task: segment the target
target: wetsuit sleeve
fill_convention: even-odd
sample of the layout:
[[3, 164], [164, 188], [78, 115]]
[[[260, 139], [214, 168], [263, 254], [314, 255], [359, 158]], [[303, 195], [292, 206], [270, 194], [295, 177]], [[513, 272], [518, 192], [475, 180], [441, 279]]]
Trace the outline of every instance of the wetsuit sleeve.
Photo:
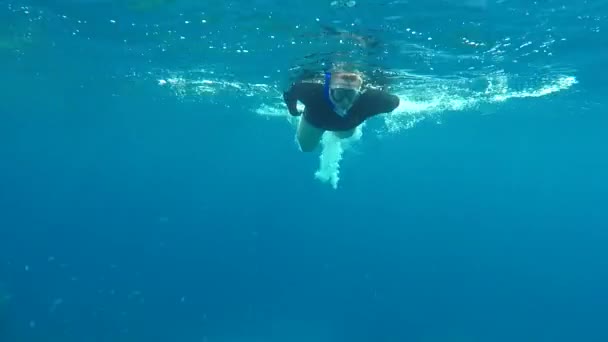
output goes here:
[[376, 90], [368, 90], [366, 93], [366, 106], [368, 117], [379, 114], [391, 112], [399, 106], [401, 100], [397, 96], [384, 91]]
[[301, 82], [297, 83], [293, 84], [289, 90], [283, 93], [283, 98], [291, 115], [296, 116], [300, 115], [297, 109], [297, 103], [298, 101], [302, 102], [306, 107], [310, 101], [311, 94], [314, 88], [319, 86], [317, 84]]

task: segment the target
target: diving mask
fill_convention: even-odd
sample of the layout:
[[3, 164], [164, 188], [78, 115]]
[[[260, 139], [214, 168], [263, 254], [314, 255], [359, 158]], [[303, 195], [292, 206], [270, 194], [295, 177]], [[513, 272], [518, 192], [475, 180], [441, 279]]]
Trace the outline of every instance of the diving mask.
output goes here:
[[328, 71], [325, 75], [325, 85], [326, 97], [334, 112], [341, 116], [345, 116], [356, 100], [361, 92], [361, 80], [358, 75], [346, 74], [337, 74], [333, 80], [331, 75]]

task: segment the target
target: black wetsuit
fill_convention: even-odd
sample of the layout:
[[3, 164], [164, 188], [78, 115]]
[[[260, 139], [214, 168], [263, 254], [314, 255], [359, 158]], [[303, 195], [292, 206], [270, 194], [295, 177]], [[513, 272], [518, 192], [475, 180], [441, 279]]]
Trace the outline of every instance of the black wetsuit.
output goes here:
[[394, 110], [399, 104], [399, 98], [396, 96], [381, 90], [369, 89], [365, 90], [357, 99], [345, 116], [343, 117], [335, 113], [329, 101], [324, 92], [324, 85], [320, 83], [297, 82], [288, 91], [284, 93], [284, 99], [291, 115], [296, 116], [301, 114], [297, 111], [297, 101], [301, 102], [305, 105], [304, 116], [308, 123], [318, 128], [329, 131], [347, 131], [355, 128], [365, 120], [377, 114], [388, 113]]

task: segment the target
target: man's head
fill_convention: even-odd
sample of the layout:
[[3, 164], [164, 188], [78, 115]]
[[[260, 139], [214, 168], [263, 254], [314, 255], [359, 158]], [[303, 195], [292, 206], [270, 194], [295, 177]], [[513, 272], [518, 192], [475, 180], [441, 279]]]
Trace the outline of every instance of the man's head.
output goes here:
[[329, 82], [329, 97], [339, 114], [347, 112], [352, 106], [358, 97], [361, 91], [363, 81], [360, 75], [356, 73], [342, 72], [333, 72]]

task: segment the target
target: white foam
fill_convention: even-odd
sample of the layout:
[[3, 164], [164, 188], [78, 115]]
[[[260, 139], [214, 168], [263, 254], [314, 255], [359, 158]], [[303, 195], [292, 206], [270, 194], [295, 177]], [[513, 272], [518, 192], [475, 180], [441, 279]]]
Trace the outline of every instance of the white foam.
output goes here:
[[490, 99], [494, 102], [503, 102], [510, 99], [519, 98], [534, 98], [546, 96], [569, 88], [577, 83], [576, 78], [571, 76], [562, 76], [553, 82], [545, 85], [537, 89], [530, 89], [522, 91], [517, 91], [500, 94], [494, 96]]
[[[522, 82], [501, 72], [472, 79], [442, 79], [429, 76], [417, 76], [403, 72], [391, 91], [400, 97], [400, 105], [391, 113], [382, 116], [387, 131], [393, 133], [412, 128], [419, 122], [428, 118], [439, 119], [442, 113], [476, 109], [505, 102], [512, 99], [536, 98], [550, 95], [570, 88], [577, 83], [576, 77], [564, 75], [549, 75], [540, 80], [522, 80], [530, 85], [516, 90], [510, 83]], [[281, 92], [271, 85], [261, 84], [248, 84], [216, 79], [212, 80], [207, 78], [189, 79], [183, 75], [172, 75], [157, 82], [160, 86], [172, 88], [178, 96], [184, 96], [189, 94], [200, 95], [221, 91], [235, 91], [228, 96], [252, 96], [258, 98], [261, 104], [253, 111], [258, 115], [270, 118], [282, 118], [288, 120], [295, 129], [300, 118], [290, 116], [282, 99]], [[340, 165], [345, 153], [353, 143], [361, 140], [363, 127], [359, 127], [351, 138], [340, 140], [334, 134], [327, 132], [322, 136], [319, 168], [315, 173], [315, 178], [337, 189], [340, 178]], [[298, 110], [303, 111], [303, 105], [298, 102]]]
[[262, 116], [279, 117], [285, 117], [288, 115], [287, 110], [285, 107], [275, 105], [263, 104], [255, 110], [255, 113]]
[[181, 98], [205, 95], [218, 95], [222, 92], [230, 93], [229, 96], [238, 96], [255, 97], [262, 96], [269, 93], [273, 95], [279, 93], [275, 88], [268, 84], [250, 83], [227, 80], [216, 77], [213, 72], [205, 70], [196, 70], [187, 72], [168, 72], [167, 76], [156, 80], [159, 86], [167, 87], [173, 91], [176, 96]]
[[335, 189], [337, 189], [340, 178], [340, 161], [342, 160], [344, 152], [350, 148], [352, 144], [360, 140], [362, 136], [362, 125], [355, 129], [354, 134], [350, 137], [345, 139], [341, 139], [331, 132], [326, 132], [324, 133], [321, 141], [322, 151], [319, 158], [320, 162], [319, 168], [315, 174], [315, 178], [323, 182], [328, 183]]
[[[396, 93], [401, 99], [399, 107], [389, 115], [384, 116], [386, 126], [389, 132], [394, 132], [411, 128], [418, 122], [429, 117], [435, 117], [448, 111], [461, 111], [474, 109], [491, 104], [501, 103], [511, 99], [526, 98], [535, 98], [550, 95], [570, 88], [578, 82], [574, 76], [555, 76], [550, 79], [545, 79], [538, 87], [528, 87], [523, 90], [513, 90], [509, 88], [509, 78], [503, 74], [489, 76], [485, 79], [486, 87], [480, 91], [471, 91], [458, 85], [459, 81], [437, 80], [428, 80], [424, 83], [418, 85], [419, 90], [397, 90]], [[436, 82], [449, 84], [440, 90]]]

